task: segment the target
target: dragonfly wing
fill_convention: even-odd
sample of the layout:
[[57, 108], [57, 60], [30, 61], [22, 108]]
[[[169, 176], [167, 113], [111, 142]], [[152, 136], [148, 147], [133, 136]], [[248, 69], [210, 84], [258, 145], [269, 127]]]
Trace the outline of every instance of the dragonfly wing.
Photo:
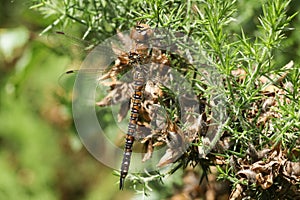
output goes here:
[[113, 88], [102, 100], [96, 103], [96, 105], [101, 106], [101, 107], [104, 106], [114, 105], [125, 102], [129, 102], [130, 96], [130, 95], [132, 92], [132, 84], [130, 83], [119, 83], [112, 82], [107, 84], [108, 86], [109, 84], [111, 88]]

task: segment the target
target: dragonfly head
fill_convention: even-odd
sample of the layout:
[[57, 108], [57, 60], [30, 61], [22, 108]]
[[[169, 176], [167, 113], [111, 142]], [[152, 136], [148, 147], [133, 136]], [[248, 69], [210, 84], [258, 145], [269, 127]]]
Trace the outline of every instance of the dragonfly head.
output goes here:
[[143, 43], [147, 42], [149, 38], [153, 35], [153, 31], [150, 27], [149, 25], [145, 24], [137, 24], [139, 25], [135, 25], [137, 26], [132, 30], [130, 35], [131, 39], [135, 40], [136, 42]]

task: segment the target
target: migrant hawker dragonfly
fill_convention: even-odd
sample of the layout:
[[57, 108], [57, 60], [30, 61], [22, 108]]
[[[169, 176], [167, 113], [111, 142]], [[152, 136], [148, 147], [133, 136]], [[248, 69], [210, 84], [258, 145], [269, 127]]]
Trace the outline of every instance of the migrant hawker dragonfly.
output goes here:
[[[123, 190], [125, 178], [128, 174], [132, 153], [132, 147], [135, 140], [138, 140], [145, 144], [147, 150], [144, 156], [143, 161], [150, 159], [153, 153], [154, 147], [165, 145], [167, 148], [156, 166], [162, 166], [177, 161], [189, 147], [190, 143], [199, 137], [200, 122], [199, 103], [197, 97], [194, 95], [190, 84], [182, 74], [188, 71], [190, 66], [189, 62], [191, 55], [185, 55], [182, 59], [166, 52], [173, 51], [180, 52], [178, 46], [174, 45], [166, 45], [170, 38], [163, 38], [156, 35], [155, 30], [151, 29], [147, 24], [138, 24], [133, 28], [127, 37], [118, 32], [121, 42], [125, 44], [125, 48], [120, 48], [115, 44], [110, 44], [115, 55], [117, 55], [113, 65], [108, 68], [98, 68], [99, 62], [94, 63], [94, 58], [97, 57], [97, 51], [92, 52], [88, 61], [84, 64], [89, 69], [82, 69], [83, 72], [87, 71], [96, 72], [101, 71], [101, 75], [96, 80], [101, 84], [108, 84], [103, 81], [109, 80], [110, 93], [100, 101], [95, 104], [99, 106], [107, 106], [121, 102], [115, 97], [121, 94], [125, 83], [120, 82], [120, 75], [126, 71], [131, 70], [132, 83], [126, 85], [131, 88], [132, 94], [127, 94], [130, 98], [129, 108], [122, 111], [121, 118], [130, 110], [130, 115], [125, 140], [125, 144], [121, 166], [119, 188]], [[99, 46], [102, 52], [100, 65], [108, 66], [112, 60], [106, 60], [104, 46]], [[162, 113], [158, 111], [165, 107], [170, 110], [173, 109], [172, 114], [166, 112]], [[123, 107], [127, 107], [128, 103], [124, 102]], [[189, 52], [186, 48], [182, 54]], [[183, 73], [176, 72], [177, 69], [182, 71]], [[172, 68], [176, 68], [175, 72]], [[142, 126], [143, 131], [140, 131]]]

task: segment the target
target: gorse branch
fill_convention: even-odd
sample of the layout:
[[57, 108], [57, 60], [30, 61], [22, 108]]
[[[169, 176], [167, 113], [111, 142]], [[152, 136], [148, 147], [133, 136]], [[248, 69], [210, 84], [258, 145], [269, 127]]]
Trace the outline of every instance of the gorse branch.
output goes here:
[[[246, 1], [222, 1], [218, 0], [196, 1], [150, 0], [142, 1], [129, 0], [123, 1], [112, 0], [108, 1], [95, 0], [87, 1], [65, 0], [67, 1], [41, 0], [34, 2], [33, 9], [37, 9], [46, 17], [53, 19], [52, 23], [42, 31], [42, 34], [54, 28], [64, 29], [76, 24], [83, 39], [90, 39], [95, 45], [118, 31], [128, 30], [139, 22], [147, 23], [153, 28], [162, 27], [185, 36], [184, 41], [192, 40], [198, 47], [186, 45], [179, 46], [177, 50], [196, 57], [189, 59], [180, 59], [170, 53], [167, 58], [174, 69], [187, 79], [199, 101], [205, 101], [203, 119], [207, 117], [205, 123], [212, 126], [218, 123], [214, 114], [218, 106], [226, 107], [223, 114], [227, 116], [226, 124], [215, 132], [216, 136], [208, 146], [214, 146], [211, 153], [206, 154], [211, 160], [201, 157], [198, 151], [206, 141], [205, 135], [199, 134], [185, 154], [176, 161], [181, 162], [179, 166], [187, 166], [189, 162], [201, 165], [214, 165], [218, 170], [218, 178], [232, 183], [231, 199], [236, 196], [246, 196], [258, 199], [262, 199], [266, 197], [282, 197], [287, 185], [283, 184], [283, 180], [292, 184], [293, 171], [287, 171], [295, 164], [289, 162], [299, 162], [295, 152], [299, 151], [300, 126], [299, 122], [300, 114], [299, 90], [300, 86], [299, 59], [295, 58], [296, 62], [283, 60], [287, 57], [283, 52], [281, 57], [276, 56], [276, 51], [284, 52], [287, 32], [294, 30], [289, 27], [297, 13], [287, 14], [291, 1], [268, 0], [260, 5]], [[178, 117], [179, 109], [173, 93], [166, 88], [161, 87], [161, 91], [165, 94], [164, 98], [159, 99], [160, 102], [169, 101], [164, 106], [172, 123], [179, 126]], [[132, 176], [135, 183], [143, 183], [145, 190], [151, 190], [151, 181], [162, 179], [165, 175], [149, 174], [145, 179], [142, 175]], [[246, 11], [253, 15], [244, 21], [240, 17]], [[245, 27], [254, 23], [251, 33]], [[250, 3], [256, 10], [248, 11]], [[204, 130], [206, 125], [198, 125]], [[256, 12], [260, 12], [260, 16], [255, 16]], [[218, 160], [223, 164], [215, 164]], [[211, 133], [216, 131], [208, 128]], [[162, 188], [155, 186], [158, 191]], [[203, 173], [207, 173], [208, 166]], [[300, 179], [297, 175], [296, 180]]]

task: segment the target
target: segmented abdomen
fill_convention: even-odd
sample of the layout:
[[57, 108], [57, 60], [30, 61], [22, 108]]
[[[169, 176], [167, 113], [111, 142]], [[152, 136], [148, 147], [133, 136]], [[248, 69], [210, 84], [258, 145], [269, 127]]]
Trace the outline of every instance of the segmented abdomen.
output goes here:
[[126, 136], [126, 140], [123, 158], [120, 175], [120, 189], [123, 189], [124, 185], [124, 180], [128, 173], [131, 157], [132, 152], [132, 148], [134, 141], [134, 137], [136, 133], [137, 128], [137, 124], [139, 113], [141, 107], [141, 103], [143, 92], [143, 90], [145, 82], [144, 71], [141, 66], [137, 66], [134, 70], [135, 70], [134, 75], [134, 84], [133, 82], [134, 90], [134, 94], [132, 95], [131, 102], [131, 112], [130, 119]]

